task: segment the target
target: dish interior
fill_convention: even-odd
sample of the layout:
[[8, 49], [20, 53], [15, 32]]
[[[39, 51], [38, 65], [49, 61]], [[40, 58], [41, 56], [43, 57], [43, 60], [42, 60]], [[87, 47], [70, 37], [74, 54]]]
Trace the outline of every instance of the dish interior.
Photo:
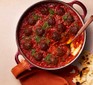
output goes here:
[[68, 45], [63, 45], [61, 44], [68, 43], [74, 38], [76, 34], [83, 24], [81, 20], [75, 12], [70, 7], [65, 5], [66, 4], [60, 3], [51, 2], [51, 3], [42, 3], [37, 5], [32, 8], [29, 9], [26, 14], [25, 17], [22, 18], [21, 21], [20, 25], [18, 29], [18, 40], [19, 46], [22, 52], [28, 60], [32, 62], [34, 64], [40, 67], [49, 68], [56, 68], [61, 67], [66, 65], [75, 59], [82, 47], [84, 42], [84, 33], [83, 33], [74, 40], [70, 45], [70, 47], [66, 46]]

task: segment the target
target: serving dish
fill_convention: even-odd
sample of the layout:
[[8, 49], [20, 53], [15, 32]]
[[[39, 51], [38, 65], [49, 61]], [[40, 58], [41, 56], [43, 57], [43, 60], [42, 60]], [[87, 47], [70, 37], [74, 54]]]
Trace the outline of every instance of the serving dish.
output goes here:
[[[69, 65], [77, 59], [82, 51], [84, 47], [86, 39], [86, 32], [82, 33], [70, 46], [71, 47], [62, 46], [63, 49], [59, 49], [62, 51], [58, 53], [61, 54], [62, 54], [61, 60], [64, 60], [60, 62], [59, 63], [60, 59], [61, 58], [58, 58], [60, 55], [59, 56], [57, 55], [58, 62], [58, 64], [56, 60], [55, 62], [54, 60], [56, 59], [54, 58], [51, 60], [49, 59], [51, 55], [50, 55], [51, 53], [53, 57], [54, 56], [56, 52], [54, 52], [54, 48], [53, 47], [58, 48], [60, 47], [57, 47], [62, 45], [57, 43], [67, 43], [74, 37], [76, 33], [80, 28], [84, 23], [84, 21], [83, 21], [87, 13], [86, 7], [80, 2], [78, 1], [74, 1], [70, 3], [66, 3], [62, 1], [41, 1], [28, 8], [24, 13], [20, 19], [18, 23], [17, 29], [16, 32], [16, 38], [18, 47], [18, 51], [16, 55], [15, 56], [16, 62], [18, 63], [20, 62], [18, 58], [19, 55], [23, 55], [23, 57], [29, 62], [31, 66], [32, 65], [39, 68], [49, 70], [54, 70], [63, 68]], [[37, 37], [33, 40], [37, 39], [36, 40], [38, 43], [38, 36], [40, 37], [42, 36], [45, 30], [47, 25], [51, 30], [53, 31], [49, 34], [48, 34], [49, 32], [46, 33], [48, 36], [48, 43], [53, 43], [48, 45], [52, 46], [50, 47], [46, 46], [45, 42], [44, 44], [46, 48], [42, 48], [42, 44], [38, 50], [39, 46], [34, 47], [30, 47], [32, 46], [28, 44], [30, 43], [26, 43], [26, 45], [25, 46], [23, 42], [26, 42], [23, 40], [22, 40], [24, 36], [22, 35], [27, 35], [26, 40], [27, 42], [28, 37], [29, 36], [31, 35], [30, 33], [32, 32], [32, 37], [33, 39], [34, 35]], [[63, 30], [58, 30], [57, 29], [58, 28], [60, 29], [60, 22], [62, 26], [63, 27], [67, 30], [65, 30], [65, 35], [67, 32], [67, 35], [69, 34], [70, 38], [65, 41], [60, 42], [62, 41], [60, 40], [65, 40], [62, 37], [62, 33], [59, 32]], [[39, 60], [38, 57], [36, 60], [36, 55], [34, 58], [32, 54], [36, 49], [38, 53], [39, 52], [42, 52], [44, 57], [43, 58]], [[73, 7], [74, 4], [76, 4], [80, 6], [83, 10], [83, 15], [80, 15]], [[34, 25], [37, 27], [40, 25], [41, 27], [42, 25], [44, 30], [43, 32], [40, 27], [39, 29], [41, 30], [37, 30], [33, 25]], [[39, 9], [39, 12], [33, 14], [35, 20], [32, 20], [32, 16], [31, 18], [33, 12], [37, 12]], [[77, 30], [71, 31], [70, 29], [70, 35], [68, 29], [73, 28]], [[24, 30], [24, 26], [33, 30]], [[68, 55], [65, 60], [62, 57], [66, 57], [64, 56], [62, 56], [64, 54]], [[37, 23], [41, 23], [39, 22], [43, 21], [43, 23], [36, 26]], [[54, 26], [58, 32], [53, 32], [56, 30], [53, 28]], [[41, 16], [41, 19], [37, 22], [36, 20], [38, 20]], [[48, 11], [47, 11], [46, 7], [49, 7]], [[36, 42], [34, 42], [34, 43], [30, 42], [35, 45]], [[64, 51], [66, 52], [62, 53], [64, 50], [65, 48], [66, 50]], [[60, 38], [59, 39], [60, 35], [58, 35], [61, 34], [61, 39]], [[52, 61], [54, 61], [53, 63], [52, 65], [51, 62]], [[45, 36], [45, 41], [47, 37]], [[28, 50], [31, 48], [31, 49], [29, 52]], [[57, 36], [57, 37], [54, 36], [57, 34]], [[61, 7], [61, 11], [59, 10]], [[52, 34], [52, 38], [50, 37]], [[65, 38], [66, 39], [67, 36], [66, 35]], [[42, 42], [39, 43], [39, 44], [40, 45]], [[69, 54], [69, 50], [70, 48], [70, 52]], [[38, 31], [41, 31], [41, 33], [39, 32]], [[57, 24], [58, 27], [56, 27]], [[43, 7], [43, 12], [42, 10]], [[36, 15], [38, 14], [39, 16]], [[57, 20], [60, 19], [62, 20]], [[29, 27], [26, 26], [28, 25]], [[30, 56], [28, 55], [31, 54]], [[70, 15], [70, 19], [69, 17]], [[77, 41], [77, 45], [76, 43]], [[42, 55], [41, 53], [40, 55]], [[40, 12], [42, 13], [39, 13]], [[46, 18], [43, 18], [44, 17]], [[78, 30], [77, 29], [78, 27]], [[23, 32], [24, 31], [26, 32]], [[53, 45], [54, 44], [56, 45]]]

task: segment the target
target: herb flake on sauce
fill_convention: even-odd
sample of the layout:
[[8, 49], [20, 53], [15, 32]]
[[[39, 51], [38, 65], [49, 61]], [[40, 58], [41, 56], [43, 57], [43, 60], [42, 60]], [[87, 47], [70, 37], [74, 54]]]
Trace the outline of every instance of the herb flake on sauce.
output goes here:
[[52, 15], [56, 14], [55, 13], [53, 9], [49, 9], [49, 13]]
[[40, 41], [40, 37], [39, 36], [35, 36], [35, 39], [38, 44]]
[[48, 22], [47, 21], [43, 24], [42, 29], [44, 29], [44, 30], [48, 28], [49, 28]]
[[37, 15], [33, 15], [34, 19], [37, 20], [41, 17]]
[[45, 60], [49, 65], [51, 62], [51, 54], [47, 54], [46, 58], [45, 56]]
[[36, 50], [34, 49], [31, 50], [31, 55], [34, 56], [36, 52]]
[[49, 44], [50, 42], [49, 38], [48, 40], [47, 38], [46, 43]]
[[63, 19], [64, 21], [67, 20], [68, 16], [67, 14], [63, 16]]

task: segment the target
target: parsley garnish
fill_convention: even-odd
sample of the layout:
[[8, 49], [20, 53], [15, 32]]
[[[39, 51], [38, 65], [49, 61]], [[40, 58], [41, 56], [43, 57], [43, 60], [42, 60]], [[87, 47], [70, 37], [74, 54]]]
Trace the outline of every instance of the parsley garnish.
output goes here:
[[63, 16], [63, 19], [64, 21], [67, 20], [68, 16], [67, 14]]
[[48, 40], [47, 38], [46, 43], [49, 44], [50, 42], [49, 38]]
[[32, 49], [31, 51], [31, 55], [34, 56], [36, 51], [34, 50], [36, 49]]
[[45, 56], [45, 60], [49, 65], [51, 62], [51, 54], [47, 54], [46, 58]]
[[36, 35], [35, 39], [37, 43], [40, 42], [40, 37]]
[[52, 15], [54, 15], [54, 13], [55, 13], [53, 9], [49, 9], [49, 13]]
[[34, 19], [37, 20], [41, 17], [37, 15], [33, 15]]
[[49, 28], [48, 22], [47, 21], [43, 24], [42, 29], [44, 29], [44, 30], [48, 28]]

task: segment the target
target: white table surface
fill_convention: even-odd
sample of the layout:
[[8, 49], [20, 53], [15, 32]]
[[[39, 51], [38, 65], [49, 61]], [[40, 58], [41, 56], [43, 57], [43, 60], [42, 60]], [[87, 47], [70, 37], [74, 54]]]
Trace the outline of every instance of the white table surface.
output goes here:
[[[12, 74], [11, 72], [11, 68], [15, 66], [16, 64], [14, 58], [15, 54], [17, 51], [16, 39], [14, 38], [16, 38], [15, 34], [17, 23], [20, 17], [25, 10], [30, 6], [36, 2], [41, 1], [39, 0], [0, 0], [0, 85], [20, 85], [20, 82], [16, 79], [15, 78]], [[86, 49], [92, 52], [93, 54], [93, 23], [88, 27], [87, 32], [87, 39], [86, 44], [84, 49]], [[79, 0], [84, 3], [87, 8], [88, 12], [86, 17], [85, 20], [86, 21], [90, 16], [91, 15], [93, 14], [93, 0]], [[78, 9], [81, 13], [81, 10], [79, 6], [75, 6], [77, 10]], [[71, 0], [64, 0], [62, 1], [69, 2], [73, 0]]]

